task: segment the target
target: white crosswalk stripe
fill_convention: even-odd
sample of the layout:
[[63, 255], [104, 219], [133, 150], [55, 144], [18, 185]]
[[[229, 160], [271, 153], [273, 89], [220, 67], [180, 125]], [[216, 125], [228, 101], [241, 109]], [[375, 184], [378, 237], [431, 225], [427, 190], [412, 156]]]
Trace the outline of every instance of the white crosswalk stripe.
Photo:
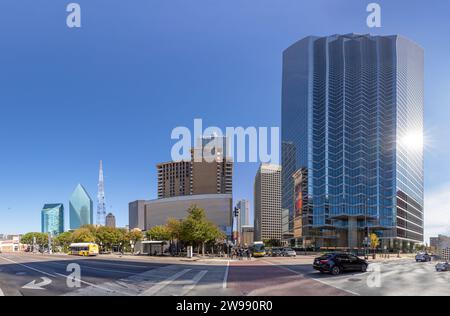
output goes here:
[[190, 279], [191, 284], [188, 284], [183, 287], [183, 292], [181, 296], [184, 296], [188, 294], [207, 273], [209, 271], [205, 270], [201, 270], [191, 281]]
[[190, 269], [185, 269], [171, 276], [165, 280], [156, 284], [142, 293], [141, 292], [140, 296], [150, 296], [154, 295], [165, 287], [167, 286], [175, 280], [177, 279], [188, 272], [192, 270]]
[[0, 287], [0, 296], [5, 296], [4, 293]]
[[[93, 296], [116, 295], [145, 296], [156, 296], [160, 295], [181, 296], [187, 295], [192, 291], [197, 289], [201, 280], [208, 274], [209, 270], [197, 270], [193, 268], [180, 269], [173, 266], [166, 266], [114, 281], [106, 282], [98, 285], [85, 287], [65, 294], [70, 296], [74, 295]], [[201, 290], [207, 290], [202, 284]]]

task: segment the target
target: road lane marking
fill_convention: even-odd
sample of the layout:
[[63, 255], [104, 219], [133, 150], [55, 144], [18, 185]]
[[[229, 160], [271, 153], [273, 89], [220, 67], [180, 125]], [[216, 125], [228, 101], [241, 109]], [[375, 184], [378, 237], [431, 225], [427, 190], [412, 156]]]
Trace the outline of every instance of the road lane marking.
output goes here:
[[0, 287], [0, 297], [3, 296], [5, 296], [4, 293]]
[[[32, 267], [30, 267], [24, 264], [19, 263], [7, 258], [0, 256], [0, 258], [27, 268], [32, 270], [43, 274], [54, 278], [57, 278], [57, 276], [60, 276], [65, 278], [68, 279], [71, 277], [69, 276], [55, 272], [55, 275], [36, 269]], [[113, 292], [113, 290], [99, 286], [95, 284], [85, 281], [80, 279], [79, 281], [84, 284], [109, 292]], [[126, 295], [128, 294], [124, 293], [118, 292], [121, 294]]]
[[[77, 279], [77, 281], [79, 281], [84, 284], [92, 287], [100, 289], [107, 292], [117, 292], [123, 295], [128, 295], [128, 294], [121, 292], [117, 291], [104, 287], [88, 282], [81, 279]], [[70, 276], [58, 273], [55, 273], [59, 276], [63, 277], [67, 279], [72, 279]]]
[[[107, 269], [97, 268], [86, 265], [82, 262], [75, 262], [77, 261], [73, 262], [76, 263], [80, 265], [81, 269], [89, 269], [97, 271], [110, 272], [120, 274], [124, 274], [135, 275], [136, 273], [129, 272], [116, 270]], [[60, 265], [67, 266], [67, 264], [58, 262], [51, 262], [54, 264]]]
[[162, 289], [183, 275], [192, 270], [190, 269], [184, 269], [166, 279], [165, 280], [158, 283], [153, 286], [140, 294], [139, 296], [151, 296], [155, 294]]
[[45, 290], [45, 288], [44, 287], [52, 283], [52, 280], [46, 277], [41, 277], [43, 281], [39, 283], [36, 283], [36, 280], [34, 280], [28, 283], [21, 288], [25, 289], [40, 290]]
[[[333, 287], [337, 289], [348, 293], [356, 296], [360, 296], [360, 294], [352, 291], [350, 290], [344, 289], [340, 287], [330, 284], [319, 279], [314, 278], [310, 278], [313, 280], [328, 286]], [[279, 268], [284, 270], [289, 271], [296, 274], [301, 277], [307, 278], [309, 278], [305, 276], [305, 274], [299, 272], [289, 268], [272, 263], [268, 261], [263, 260], [261, 261], [266, 262]]]
[[104, 268], [97, 268], [90, 266], [84, 264], [87, 262], [81, 262], [68, 260], [52, 261], [50, 262], [44, 258], [39, 258], [43, 260], [38, 260], [36, 261], [47, 263], [50, 265], [53, 264], [65, 266], [67, 266], [67, 264], [60, 261], [67, 261], [74, 262], [78, 264], [80, 264], [81, 268], [91, 269], [93, 270], [109, 272], [121, 274], [124, 274], [135, 275], [136, 273], [119, 270], [115, 270]]
[[[73, 257], [66, 256], [68, 257], [61, 258], [58, 256], [43, 256], [39, 255], [37, 256], [31, 256], [31, 258], [35, 259], [39, 259], [40, 262], [48, 262], [47, 258], [56, 259], [52, 262], [58, 264], [63, 264], [68, 261], [71, 262], [80, 263], [78, 264], [90, 263], [104, 265], [108, 266], [109, 265], [114, 265], [118, 266], [127, 267], [140, 268], [144, 270], [148, 268], [147, 266], [141, 265], [134, 265], [128, 264], [114, 263], [106, 262], [112, 259], [107, 259], [101, 258], [97, 259], [91, 258], [83, 258]], [[116, 272], [119, 270], [111, 270], [111, 272]], [[129, 273], [132, 274], [137, 274], [135, 273]], [[102, 261], [99, 260], [104, 260]], [[82, 261], [80, 262], [77, 261]], [[145, 264], [147, 263], [142, 263]], [[104, 270], [106, 269], [101, 269]]]
[[192, 283], [183, 287], [184, 291], [181, 295], [182, 296], [184, 296], [188, 294], [197, 284], [208, 272], [208, 270], [202, 270], [192, 279]]
[[56, 275], [54, 275], [38, 269], [36, 269], [27, 265], [20, 263], [5, 257], [1, 256], [0, 257], [2, 259], [10, 262], [21, 266], [34, 271], [51, 277], [56, 278]]
[[227, 281], [229, 272], [230, 260], [229, 261], [228, 259], [227, 264], [224, 277], [222, 285], [222, 288], [227, 288]]

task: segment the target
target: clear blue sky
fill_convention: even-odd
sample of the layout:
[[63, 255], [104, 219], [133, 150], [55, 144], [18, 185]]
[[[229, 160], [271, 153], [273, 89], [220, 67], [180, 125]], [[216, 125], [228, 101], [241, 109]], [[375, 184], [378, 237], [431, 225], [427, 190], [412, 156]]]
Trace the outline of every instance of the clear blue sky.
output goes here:
[[[366, 5], [372, 1], [352, 0], [319, 0], [309, 1], [287, 0], [77, 0], [82, 9], [82, 29], [70, 29], [65, 25], [67, 0], [1, 0], [0, 8], [0, 232], [17, 233], [40, 229], [40, 209], [46, 202], [64, 202], [67, 212], [69, 196], [79, 181], [87, 188], [95, 202], [99, 160], [104, 159], [106, 196], [109, 211], [111, 206], [121, 226], [128, 223], [128, 202], [138, 199], [150, 199], [156, 196], [155, 164], [170, 159], [171, 131], [176, 126], [192, 126], [194, 118], [202, 118], [205, 125], [230, 126], [280, 126], [281, 52], [294, 42], [308, 35], [326, 35], [341, 33], [401, 34], [424, 46], [426, 56], [426, 127], [429, 143], [426, 155], [426, 191], [440, 210], [432, 209], [433, 218], [428, 220], [430, 232], [440, 232], [448, 228], [450, 208], [446, 193], [450, 191], [449, 103], [450, 43], [448, 34], [450, 6], [449, 1], [378, 1], [382, 6], [382, 29], [369, 29], [366, 25]], [[235, 168], [234, 198], [251, 198], [255, 164], [237, 164]]]

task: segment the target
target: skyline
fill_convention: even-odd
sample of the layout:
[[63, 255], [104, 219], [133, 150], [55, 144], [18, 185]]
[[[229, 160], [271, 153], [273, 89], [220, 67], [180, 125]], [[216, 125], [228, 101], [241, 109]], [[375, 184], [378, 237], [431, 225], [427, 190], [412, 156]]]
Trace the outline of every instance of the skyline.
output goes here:
[[[1, 27], [12, 28], [14, 36], [2, 34], [4, 72], [0, 78], [3, 87], [0, 102], [6, 113], [0, 119], [1, 138], [0, 145], [4, 154], [0, 161], [0, 216], [0, 233], [19, 233], [39, 229], [40, 208], [46, 203], [63, 202], [67, 208], [71, 190], [78, 183], [83, 183], [90, 194], [95, 193], [99, 160], [104, 159], [106, 191], [108, 198], [107, 212], [113, 211], [119, 226], [125, 226], [128, 215], [128, 202], [138, 199], [151, 199], [157, 197], [156, 163], [170, 160], [170, 130], [176, 126], [191, 126], [194, 118], [203, 118], [208, 125], [229, 126], [280, 126], [282, 50], [307, 35], [329, 35], [337, 33], [370, 33], [382, 35], [401, 34], [420, 44], [425, 50], [425, 129], [429, 147], [425, 149], [425, 239], [438, 232], [447, 233], [450, 225], [450, 167], [446, 163], [450, 158], [450, 150], [445, 135], [450, 132], [448, 124], [450, 99], [444, 88], [450, 83], [446, 75], [450, 67], [446, 54], [450, 48], [442, 39], [447, 35], [438, 25], [439, 17], [443, 19], [450, 6], [444, 2], [430, 8], [425, 5], [407, 5], [405, 1], [394, 3], [379, 1], [383, 9], [382, 29], [368, 29], [365, 23], [365, 4], [355, 0], [337, 5], [329, 1], [319, 1], [314, 4], [300, 4], [288, 0], [282, 8], [266, 1], [243, 3], [236, 1], [215, 4], [199, 1], [209, 15], [204, 15], [181, 1], [175, 1], [178, 11], [159, 1], [149, 4], [139, 0], [133, 7], [113, 0], [107, 13], [102, 12], [99, 4], [79, 1], [90, 16], [80, 31], [70, 32], [59, 25], [59, 9], [49, 4], [40, 16], [18, 15], [19, 9], [32, 12], [39, 5], [30, 1], [27, 8], [15, 3], [1, 3]], [[248, 199], [253, 210], [252, 182], [258, 164], [235, 164], [234, 200]], [[108, 119], [103, 153], [96, 149], [97, 138], [96, 121], [106, 111]], [[42, 124], [44, 118], [66, 122], [58, 131], [54, 126]], [[98, 37], [112, 27], [111, 35]], [[59, 149], [58, 155], [49, 154], [53, 148]], [[172, 120], [172, 110], [177, 110], [177, 118]], [[417, 22], [425, 19], [427, 28]], [[162, 22], [174, 19], [178, 24]], [[39, 40], [44, 43], [39, 48], [35, 45]], [[215, 112], [224, 109], [220, 118]], [[323, 19], [330, 23], [315, 23]], [[204, 59], [205, 53], [212, 58]]]

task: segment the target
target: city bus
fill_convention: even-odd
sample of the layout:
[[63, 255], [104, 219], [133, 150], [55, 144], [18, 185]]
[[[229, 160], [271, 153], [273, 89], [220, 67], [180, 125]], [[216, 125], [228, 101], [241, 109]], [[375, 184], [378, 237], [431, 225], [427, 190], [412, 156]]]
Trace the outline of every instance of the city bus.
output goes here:
[[262, 241], [260, 242], [254, 242], [251, 247], [252, 252], [252, 256], [255, 257], [263, 257], [267, 254], [266, 253], [265, 247], [263, 242]]
[[99, 253], [99, 248], [97, 244], [93, 243], [72, 243], [69, 247], [69, 254], [71, 255], [86, 256], [97, 256]]

